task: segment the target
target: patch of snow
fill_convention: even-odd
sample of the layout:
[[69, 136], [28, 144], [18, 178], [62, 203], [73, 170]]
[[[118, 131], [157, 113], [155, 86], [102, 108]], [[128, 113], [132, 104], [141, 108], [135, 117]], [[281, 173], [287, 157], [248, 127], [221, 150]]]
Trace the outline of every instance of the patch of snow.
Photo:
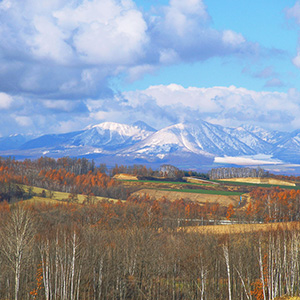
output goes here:
[[[248, 157], [250, 156], [232, 157], [234, 156], [215, 157], [214, 163], [219, 163], [228, 164], [243, 165], [250, 165], [254, 166], [263, 165], [281, 165], [283, 162], [279, 160], [269, 158], [271, 157], [267, 155], [257, 155], [259, 156]], [[262, 159], [257, 159], [260, 158]]]

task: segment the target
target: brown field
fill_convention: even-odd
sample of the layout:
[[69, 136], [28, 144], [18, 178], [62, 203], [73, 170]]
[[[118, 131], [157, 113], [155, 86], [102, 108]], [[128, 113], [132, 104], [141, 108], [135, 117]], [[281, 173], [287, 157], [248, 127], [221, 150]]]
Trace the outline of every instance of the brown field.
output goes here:
[[116, 180], [138, 180], [137, 176], [132, 175], [128, 174], [124, 174], [123, 173], [119, 174], [114, 175], [113, 179], [114, 178]]
[[185, 193], [178, 191], [179, 192], [171, 191], [164, 191], [152, 189], [142, 189], [132, 194], [135, 195], [139, 195], [141, 196], [147, 194], [151, 197], [158, 199], [164, 197], [169, 200], [172, 201], [178, 200], [182, 198], [201, 203], [205, 204], [206, 202], [211, 203], [218, 203], [223, 206], [228, 206], [229, 204], [233, 204], [234, 206], [238, 205], [239, 200], [239, 196], [233, 195], [235, 196], [220, 195], [206, 194], [202, 194], [183, 192]]
[[276, 179], [272, 178], [253, 178], [249, 177], [247, 178], [231, 178], [219, 180], [220, 181], [230, 181], [241, 182], [259, 184], [265, 184], [280, 185], [291, 186], [295, 186], [297, 185], [293, 182], [281, 180]]
[[227, 234], [248, 233], [262, 231], [270, 231], [278, 229], [283, 230], [290, 230], [295, 228], [300, 229], [300, 222], [289, 222], [285, 223], [279, 223], [257, 224], [243, 224], [221, 225], [198, 226], [184, 227], [183, 226], [183, 230], [190, 232], [199, 232], [207, 234]]

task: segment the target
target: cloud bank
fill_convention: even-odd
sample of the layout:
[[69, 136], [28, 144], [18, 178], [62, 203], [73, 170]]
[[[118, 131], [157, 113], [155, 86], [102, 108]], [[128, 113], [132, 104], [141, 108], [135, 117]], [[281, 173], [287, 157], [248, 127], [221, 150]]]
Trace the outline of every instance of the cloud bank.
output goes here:
[[201, 119], [217, 124], [234, 127], [245, 123], [257, 125], [274, 130], [290, 131], [300, 128], [300, 93], [294, 89], [290, 89], [288, 93], [270, 92], [259, 92], [233, 86], [225, 87], [200, 88], [194, 87], [184, 88], [178, 84], [152, 86], [144, 90], [126, 92], [104, 99], [70, 100], [49, 100], [39, 101], [15, 97], [0, 93], [0, 107], [2, 114], [0, 121], [0, 128], [13, 128], [15, 133], [37, 133], [54, 132], [59, 133], [80, 130], [91, 124], [95, 124], [105, 121], [112, 121], [130, 124], [141, 119], [156, 129], [180, 122], [196, 122]]
[[[281, 93], [256, 92], [234, 87], [187, 88], [174, 84], [166, 86], [153, 86], [143, 91], [136, 91], [116, 94], [110, 87], [111, 78], [120, 77], [133, 81], [162, 67], [173, 64], [203, 61], [216, 57], [246, 57], [256, 56], [260, 49], [258, 45], [249, 41], [240, 33], [230, 29], [218, 30], [213, 28], [211, 19], [203, 0], [170, 0], [169, 5], [157, 6], [148, 12], [142, 12], [132, 0], [45, 0], [41, 1], [27, 0], [1, 0], [0, 8], [0, 136], [20, 132], [37, 134], [78, 130], [90, 124], [108, 120], [112, 121], [129, 122], [140, 119], [157, 128], [185, 120], [195, 120], [200, 118], [217, 123], [233, 126], [241, 122], [257, 122], [278, 128], [298, 126], [295, 115], [299, 113], [299, 107], [295, 99], [299, 99], [297, 92], [293, 91], [287, 94]], [[271, 78], [266, 85], [272, 87], [282, 85], [282, 81], [272, 79], [273, 69], [266, 69], [257, 77]], [[297, 9], [293, 8], [290, 13], [291, 17], [296, 17]], [[282, 110], [283, 100], [285, 104]]]
[[189, 0], [184, 2], [177, 0], [171, 0], [168, 6], [157, 8], [156, 14], [143, 14], [131, 0], [79, 0], [75, 1], [57, 0], [33, 1], [3, 0], [0, 4], [0, 37], [1, 41], [0, 50], [0, 88], [1, 92], [24, 94], [41, 98], [49, 98], [58, 99], [67, 98], [78, 99], [111, 95], [107, 82], [110, 77], [120, 74], [136, 79], [144, 73], [167, 64], [183, 61], [205, 60], [210, 57], [232, 55], [243, 52], [254, 52], [255, 46], [245, 40], [241, 34], [228, 30], [222, 31], [213, 30], [210, 26], [210, 19], [205, 6], [201, 0]]

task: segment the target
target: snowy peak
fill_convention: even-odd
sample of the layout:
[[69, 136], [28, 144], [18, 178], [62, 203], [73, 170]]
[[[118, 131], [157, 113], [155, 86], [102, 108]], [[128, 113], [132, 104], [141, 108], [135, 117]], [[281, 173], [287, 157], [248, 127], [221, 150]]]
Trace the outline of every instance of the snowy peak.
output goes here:
[[[13, 149], [8, 155], [24, 155], [25, 152], [38, 157], [46, 153], [55, 157], [68, 156], [91, 156], [95, 157], [103, 155], [111, 157], [111, 161], [122, 158], [127, 164], [157, 161], [166, 162], [186, 161], [189, 165], [195, 162], [211, 161], [213, 157], [228, 156], [232, 157], [251, 156], [261, 154], [288, 162], [300, 163], [300, 131], [295, 131], [291, 133], [287, 133], [276, 131], [268, 131], [257, 126], [245, 125], [235, 128], [230, 128], [201, 121], [196, 121], [192, 123], [180, 123], [166, 127], [158, 131], [141, 121], [129, 125], [112, 122], [106, 122], [90, 126], [84, 130], [62, 134], [45, 135], [22, 144], [17, 150], [13, 150], [22, 142], [22, 138], [15, 136], [0, 139], [0, 150], [5, 151]], [[16, 140], [12, 146], [8, 141]]]
[[105, 122], [95, 125], [89, 126], [86, 130], [62, 134], [45, 135], [26, 143], [22, 147], [22, 149], [50, 148], [54, 149], [55, 148], [86, 147], [100, 148], [103, 150], [118, 150], [130, 146], [152, 134], [152, 131], [147, 131], [131, 125], [109, 122]]
[[156, 132], [157, 130], [153, 128], [144, 122], [142, 121], [138, 121], [134, 123], [131, 125], [142, 130], [148, 131], [151, 132]]
[[112, 122], [105, 122], [100, 124], [92, 126], [88, 129], [76, 136], [72, 139], [71, 144], [75, 146], [88, 146], [99, 147], [120, 148], [134, 144], [136, 142], [144, 139], [153, 133], [137, 127], [125, 124], [121, 124]]
[[212, 154], [215, 155], [226, 155], [229, 153], [232, 155], [241, 155], [251, 153], [252, 155], [255, 151], [226, 132], [221, 126], [215, 125], [202, 121], [197, 124], [181, 123], [170, 126], [158, 131], [126, 151], [129, 152], [143, 153], [149, 155], [159, 154], [165, 152], [169, 153], [177, 151], [190, 152], [195, 154], [204, 155]]

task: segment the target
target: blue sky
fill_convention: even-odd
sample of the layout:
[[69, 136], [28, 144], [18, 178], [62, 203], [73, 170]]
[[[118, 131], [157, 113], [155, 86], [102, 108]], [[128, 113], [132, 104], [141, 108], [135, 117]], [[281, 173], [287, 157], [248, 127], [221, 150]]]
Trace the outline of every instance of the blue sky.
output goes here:
[[271, 129], [292, 131], [300, 128], [300, 1], [200, 0], [153, 0], [46, 0], [37, 2], [33, 0], [1, 0], [0, 8], [0, 136], [19, 133], [32, 134], [57, 133], [78, 130], [90, 125], [106, 121], [130, 123], [141, 119], [157, 129], [179, 122], [195, 122], [200, 119], [227, 126], [237, 126], [248, 123]]

